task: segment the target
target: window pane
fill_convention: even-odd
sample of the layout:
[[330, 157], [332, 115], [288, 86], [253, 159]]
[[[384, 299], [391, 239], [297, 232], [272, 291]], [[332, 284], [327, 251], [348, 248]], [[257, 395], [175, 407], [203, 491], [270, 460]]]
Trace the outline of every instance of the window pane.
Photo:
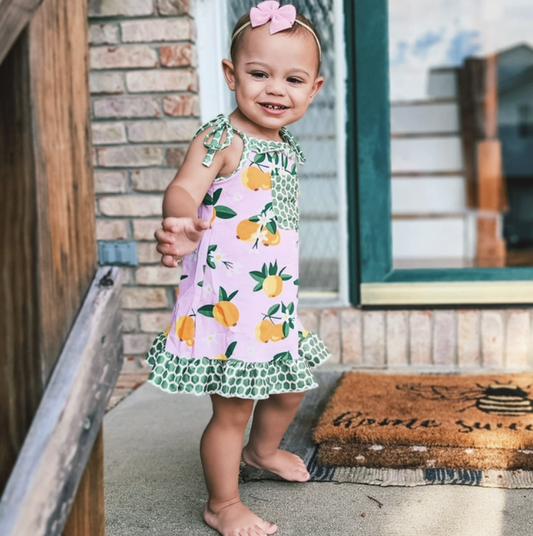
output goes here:
[[533, 8], [529, 0], [389, 0], [389, 12], [393, 260], [395, 268], [412, 268], [533, 266], [533, 96]]

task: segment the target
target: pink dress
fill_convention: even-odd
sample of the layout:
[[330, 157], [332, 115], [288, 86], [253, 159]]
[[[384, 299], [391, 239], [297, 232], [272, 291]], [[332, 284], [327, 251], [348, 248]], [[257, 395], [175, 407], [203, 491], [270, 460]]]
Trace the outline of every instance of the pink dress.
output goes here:
[[241, 135], [245, 147], [238, 168], [229, 176], [215, 178], [198, 210], [198, 216], [210, 222], [196, 250], [184, 258], [178, 299], [173, 312], [170, 327], [156, 338], [147, 359], [152, 368], [149, 381], [167, 392], [186, 392], [198, 395], [215, 393], [227, 397], [265, 399], [271, 394], [305, 391], [317, 387], [310, 369], [326, 360], [330, 356], [320, 337], [302, 328], [297, 315], [298, 289], [298, 183], [296, 163], [305, 161], [298, 144], [285, 128], [280, 131], [283, 143], [251, 138], [233, 128], [228, 117], [221, 115], [198, 130], [197, 136], [209, 127], [214, 127], [203, 141], [208, 150], [203, 165], [210, 166], [217, 151], [229, 146], [233, 135]]

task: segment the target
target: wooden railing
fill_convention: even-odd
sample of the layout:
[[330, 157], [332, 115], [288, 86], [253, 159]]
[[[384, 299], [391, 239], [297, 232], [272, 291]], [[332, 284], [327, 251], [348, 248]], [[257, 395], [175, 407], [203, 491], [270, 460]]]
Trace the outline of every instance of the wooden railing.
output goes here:
[[102, 422], [106, 407], [118, 377], [122, 362], [121, 303], [121, 287], [118, 268], [103, 267], [98, 270], [61, 353], [10, 477], [0, 502], [0, 535], [5, 536], [54, 536], [62, 534], [78, 486]]

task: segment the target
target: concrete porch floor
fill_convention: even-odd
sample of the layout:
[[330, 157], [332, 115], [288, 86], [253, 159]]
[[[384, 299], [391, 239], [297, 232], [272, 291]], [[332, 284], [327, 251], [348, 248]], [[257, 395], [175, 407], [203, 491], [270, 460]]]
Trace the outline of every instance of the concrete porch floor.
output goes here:
[[[210, 398], [185, 395], [169, 395], [146, 383], [106, 415], [104, 423], [105, 462], [106, 536], [170, 536], [174, 535], [209, 536], [217, 534], [204, 524], [201, 516], [206, 497], [198, 451], [200, 436], [210, 416]], [[533, 490], [515, 490], [472, 488], [464, 486], [426, 486], [413, 488], [383, 487], [353, 484], [319, 483], [296, 484], [273, 481], [243, 483], [240, 488], [244, 503], [261, 516], [278, 524], [280, 536], [340, 536], [361, 534], [367, 536], [518, 536], [533, 533]]]

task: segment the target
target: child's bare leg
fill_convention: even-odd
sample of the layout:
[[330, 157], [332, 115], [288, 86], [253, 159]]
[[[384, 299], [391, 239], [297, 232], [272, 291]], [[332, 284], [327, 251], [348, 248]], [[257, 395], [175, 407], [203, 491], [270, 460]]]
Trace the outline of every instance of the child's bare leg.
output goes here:
[[310, 476], [302, 459], [294, 454], [278, 449], [282, 437], [296, 414], [301, 400], [306, 393], [288, 393], [284, 394], [271, 395], [268, 399], [259, 401], [255, 408], [249, 441], [242, 453], [242, 458], [244, 462], [256, 468], [269, 470], [287, 480], [303, 482], [309, 480]]
[[277, 532], [277, 526], [262, 520], [242, 504], [239, 494], [238, 481], [241, 448], [245, 429], [253, 408], [253, 400], [246, 400], [235, 398], [226, 398], [212, 394], [213, 415], [203, 434], [200, 446], [201, 458], [209, 499], [204, 512], [204, 521], [224, 536], [265, 536]]

